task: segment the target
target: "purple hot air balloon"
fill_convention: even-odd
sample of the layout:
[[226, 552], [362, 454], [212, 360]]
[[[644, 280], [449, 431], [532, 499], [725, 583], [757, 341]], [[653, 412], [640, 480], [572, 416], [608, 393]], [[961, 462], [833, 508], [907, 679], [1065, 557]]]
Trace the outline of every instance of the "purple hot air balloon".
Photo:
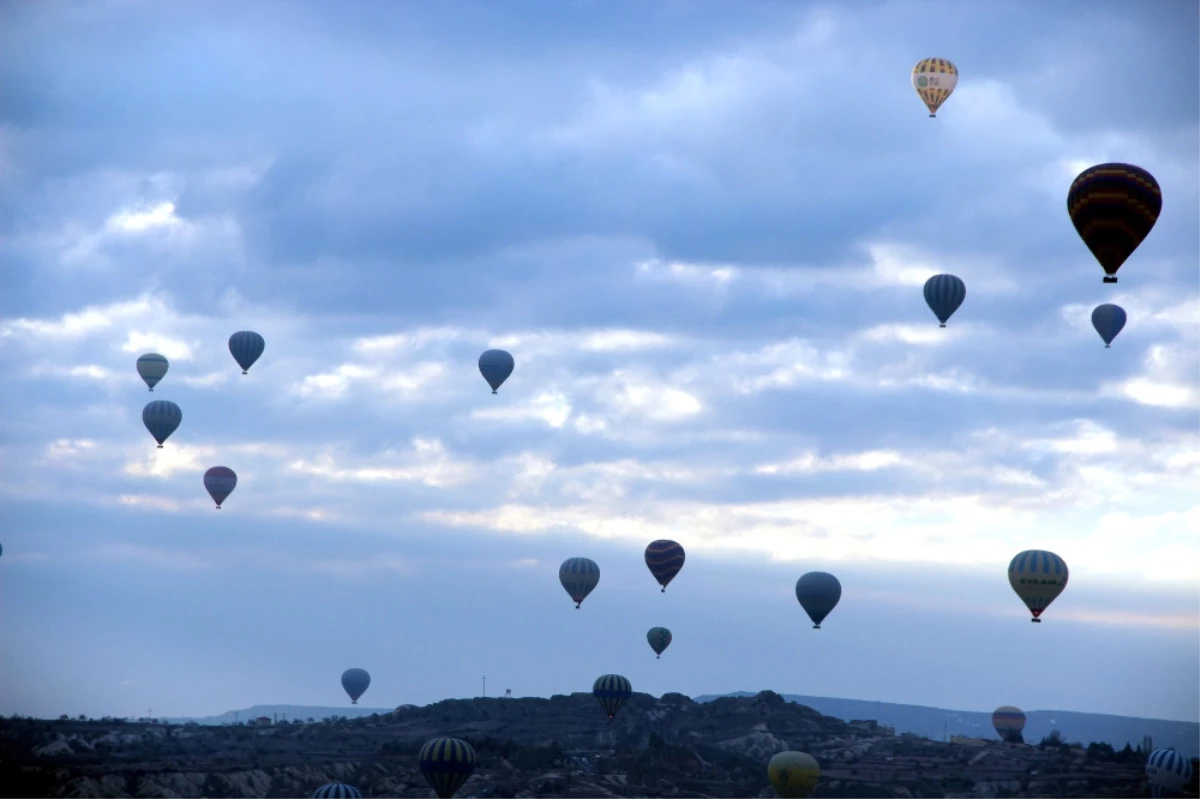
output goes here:
[[237, 476], [233, 470], [224, 466], [215, 466], [206, 471], [203, 478], [204, 486], [216, 504], [216, 508], [220, 509], [222, 504], [237, 486]]

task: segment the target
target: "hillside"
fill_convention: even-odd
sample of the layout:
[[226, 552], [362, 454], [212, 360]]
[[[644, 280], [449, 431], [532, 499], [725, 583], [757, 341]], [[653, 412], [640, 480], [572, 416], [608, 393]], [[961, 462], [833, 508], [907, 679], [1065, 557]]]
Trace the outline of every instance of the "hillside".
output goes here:
[[[1023, 736], [1029, 742], [1036, 743], [1056, 729], [1068, 742], [1105, 742], [1120, 750], [1128, 743], [1136, 747], [1146, 735], [1151, 737], [1156, 748], [1173, 747], [1190, 757], [1200, 757], [1200, 724], [1194, 723], [1067, 711], [1025, 710], [1028, 722]], [[995, 736], [989, 712], [951, 710], [922, 706], [802, 695], [784, 694], [786, 700], [810, 707], [821, 713], [846, 720], [871, 719], [894, 728], [897, 734], [908, 732], [940, 741], [944, 736], [955, 735], [990, 738]], [[696, 702], [707, 702], [717, 698], [714, 694], [695, 697]], [[724, 696], [753, 696], [750, 692], [741, 691]]]
[[820, 761], [823, 775], [813, 797], [1066, 796], [1117, 797], [1146, 795], [1141, 758], [1100, 748], [1036, 747], [989, 741], [934, 742], [911, 735], [897, 737], [869, 722], [850, 724], [768, 692], [751, 697], [727, 697], [699, 703], [679, 694], [633, 696], [610, 724], [590, 693], [541, 698], [452, 700], [356, 719], [303, 723], [214, 725], [72, 720], [4, 719], [0, 733], [0, 795], [71, 797], [308, 797], [315, 788], [333, 779], [352, 783], [369, 796], [427, 797], [433, 795], [416, 770], [416, 752], [425, 740], [441, 734], [465, 738], [477, 748], [480, 765], [458, 796], [716, 797], [771, 796], [764, 767], [771, 754], [786, 749], [806, 750]]

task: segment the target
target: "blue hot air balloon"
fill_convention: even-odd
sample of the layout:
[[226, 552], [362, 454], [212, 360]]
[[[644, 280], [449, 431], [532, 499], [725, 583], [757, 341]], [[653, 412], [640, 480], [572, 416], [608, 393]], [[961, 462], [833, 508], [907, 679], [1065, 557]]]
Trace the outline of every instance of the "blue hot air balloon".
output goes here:
[[324, 785], [317, 789], [313, 795], [313, 799], [362, 799], [362, 794], [358, 789], [350, 785], [339, 782], [332, 782]]
[[477, 762], [477, 755], [470, 744], [460, 739], [443, 737], [429, 740], [422, 747], [418, 756], [418, 768], [439, 799], [450, 799], [473, 773]]
[[824, 572], [810, 572], [803, 575], [796, 583], [795, 592], [798, 600], [814, 624], [814, 629], [820, 629], [820, 624], [839, 602], [842, 589], [839, 581], [834, 575]]
[[359, 668], [349, 668], [342, 674], [341, 681], [344, 689], [352, 700], [352, 704], [357, 704], [357, 700], [368, 689], [371, 679], [369, 674], [366, 670]]
[[169, 366], [169, 362], [163, 355], [156, 353], [148, 353], [140, 356], [136, 362], [137, 372], [148, 386], [151, 392], [155, 387], [167, 373]]
[[600, 573], [598, 565], [589, 558], [579, 557], [566, 559], [561, 565], [559, 576], [561, 584], [575, 602], [578, 610], [583, 600], [594, 590], [598, 584]]
[[1111, 343], [1124, 327], [1127, 320], [1127, 315], [1123, 308], [1114, 304], [1105, 303], [1098, 306], [1093, 310], [1091, 317], [1093, 326], [1106, 344], [1106, 348], [1110, 347]]
[[1148, 758], [1145, 770], [1152, 797], [1156, 799], [1180, 796], [1191, 781], [1193, 769], [1190, 761], [1172, 748], [1155, 750]]
[[593, 687], [593, 694], [601, 704], [610, 722], [611, 722], [620, 707], [632, 695], [631, 682], [623, 676], [614, 674], [605, 674], [596, 680]]
[[164, 442], [180, 425], [182, 418], [181, 409], [174, 403], [169, 401], [157, 400], [149, 403], [143, 408], [143, 422], [145, 426], [157, 442], [157, 448], [162, 448]]
[[231, 353], [235, 360], [242, 369], [244, 374], [248, 374], [248, 369], [258, 360], [265, 350], [265, 339], [259, 334], [252, 331], [238, 331], [231, 335], [228, 344]]
[[653, 627], [647, 633], [647, 639], [651, 647], [656, 654], [656, 659], [660, 657], [663, 651], [669, 646], [673, 639], [672, 633], [667, 628], [661, 627]]
[[685, 559], [685, 552], [681, 545], [671, 540], [654, 540], [647, 546], [644, 557], [647, 566], [656, 580], [662, 587], [662, 592], [683, 567]]
[[928, 279], [924, 286], [924, 295], [928, 305], [940, 322], [940, 327], [945, 327], [948, 320], [963, 303], [966, 293], [965, 285], [962, 280], [953, 275], [945, 274], [939, 274]]
[[204, 486], [216, 504], [216, 508], [220, 509], [222, 504], [237, 486], [237, 476], [233, 470], [223, 466], [215, 466], [206, 471], [203, 478]]
[[480, 372], [492, 389], [492, 393], [496, 394], [498, 389], [512, 373], [515, 365], [513, 356], [505, 350], [491, 349], [481, 354], [478, 364]]

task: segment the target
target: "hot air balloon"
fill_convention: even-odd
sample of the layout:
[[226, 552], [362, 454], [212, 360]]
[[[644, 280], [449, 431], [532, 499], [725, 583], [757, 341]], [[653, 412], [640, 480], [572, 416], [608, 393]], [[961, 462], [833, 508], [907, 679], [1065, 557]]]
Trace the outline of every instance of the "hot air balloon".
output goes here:
[[662, 592], [683, 567], [685, 559], [685, 552], [681, 545], [674, 541], [668, 540], [655, 540], [648, 545], [645, 551], [645, 562], [650, 571], [662, 588]]
[[667, 628], [661, 627], [652, 627], [647, 634], [647, 639], [651, 647], [656, 653], [656, 660], [661, 654], [670, 644], [672, 640], [672, 634]]
[[560, 567], [559, 578], [562, 585], [579, 608], [582, 602], [594, 589], [598, 584], [600, 573], [598, 565], [591, 559], [580, 557], [566, 559]]
[[1014, 706], [1006, 705], [997, 708], [992, 715], [992, 723], [995, 730], [1002, 740], [1017, 743], [1022, 742], [1021, 734], [1026, 724], [1026, 716], [1020, 709]]
[[366, 670], [359, 668], [350, 668], [345, 671], [341, 677], [341, 682], [344, 689], [350, 697], [353, 704], [357, 704], [357, 700], [368, 689], [371, 679], [369, 674]]
[[480, 372], [492, 389], [492, 393], [496, 394], [498, 389], [512, 373], [515, 363], [512, 355], [503, 350], [491, 349], [481, 354], [478, 363]]
[[362, 794], [358, 789], [350, 785], [339, 782], [333, 782], [323, 785], [314, 792], [313, 799], [362, 799]]
[[442, 737], [429, 740], [422, 747], [419, 754], [419, 770], [440, 799], [448, 799], [453, 796], [474, 771], [477, 761], [477, 756], [472, 746], [465, 741], [455, 738]]
[[820, 770], [818, 762], [811, 756], [805, 753], [794, 751], [785, 751], [773, 755], [768, 764], [768, 777], [779, 797], [807, 797], [819, 780]]
[[1190, 783], [1193, 769], [1190, 761], [1171, 748], [1155, 750], [1148, 759], [1145, 769], [1152, 797], [1172, 797], [1181, 795], [1185, 787]]
[[170, 401], [157, 400], [149, 402], [143, 409], [143, 422], [145, 426], [157, 442], [157, 448], [162, 448], [163, 443], [180, 425], [182, 418], [181, 410], [176, 404]]
[[242, 369], [242, 374], [247, 374], [249, 369], [259, 358], [265, 350], [265, 339], [259, 334], [252, 331], [238, 331], [231, 335], [228, 343], [229, 349], [234, 359]]
[[1026, 550], [1013, 557], [1009, 567], [1009, 581], [1013, 589], [1032, 612], [1032, 621], [1040, 623], [1040, 616], [1053, 600], [1062, 593], [1068, 583], [1068, 568], [1062, 558], [1052, 552], [1037, 550]]
[[944, 274], [938, 274], [928, 279], [924, 285], [924, 296], [928, 305], [940, 322], [940, 327], [945, 327], [948, 320], [961, 305], [965, 298], [966, 291], [964, 282], [954, 275]]
[[1161, 187], [1150, 173], [1140, 167], [1121, 163], [1105, 163], [1086, 169], [1075, 178], [1068, 192], [1067, 208], [1074, 227], [1106, 273], [1103, 283], [1116, 283], [1118, 270], [1153, 229], [1162, 208]]
[[148, 353], [140, 356], [136, 362], [137, 372], [148, 386], [150, 391], [154, 391], [154, 386], [158, 384], [168, 371], [169, 365], [168, 361], [163, 355], [156, 353]]
[[1091, 317], [1093, 326], [1106, 344], [1106, 348], [1110, 347], [1111, 343], [1127, 323], [1127, 315], [1123, 308], [1114, 304], [1105, 304], [1098, 305], [1093, 311]]
[[958, 78], [958, 71], [954, 64], [945, 59], [935, 58], [927, 58], [918, 62], [913, 68], [911, 78], [913, 87], [927, 107], [931, 118], [935, 117], [938, 109], [948, 98], [956, 86]]
[[216, 508], [220, 509], [222, 504], [237, 486], [237, 477], [233, 470], [223, 466], [215, 466], [206, 471], [203, 478], [204, 486], [216, 504]]
[[839, 580], [831, 574], [824, 572], [808, 572], [798, 579], [795, 588], [796, 596], [802, 607], [814, 623], [814, 629], [820, 629], [820, 624], [839, 602], [841, 594], [841, 586]]
[[593, 687], [593, 694], [601, 704], [610, 722], [613, 718], [625, 700], [629, 698], [632, 694], [631, 684], [628, 679], [620, 675], [612, 674], [605, 674], [596, 680]]

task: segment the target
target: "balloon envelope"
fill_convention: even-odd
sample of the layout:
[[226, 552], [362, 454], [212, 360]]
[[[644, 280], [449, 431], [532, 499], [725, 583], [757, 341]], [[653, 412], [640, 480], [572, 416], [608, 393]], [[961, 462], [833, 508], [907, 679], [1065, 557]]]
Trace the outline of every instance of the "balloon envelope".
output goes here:
[[598, 584], [600, 573], [598, 565], [591, 559], [580, 557], [566, 559], [561, 565], [559, 574], [560, 582], [578, 608], [583, 600], [591, 593]]
[[820, 770], [819, 765], [813, 757], [805, 753], [793, 751], [779, 752], [771, 758], [768, 764], [768, 776], [773, 787], [779, 797], [807, 797], [819, 780]]
[[203, 478], [204, 486], [216, 504], [218, 509], [237, 486], [237, 477], [233, 470], [223, 466], [215, 466], [206, 471]]
[[670, 644], [672, 640], [672, 634], [667, 628], [661, 627], [652, 627], [647, 634], [647, 639], [654, 652], [659, 656]]
[[995, 730], [1000, 737], [1004, 739], [1013, 734], [1021, 733], [1026, 725], [1026, 716], [1020, 709], [1014, 706], [1001, 706], [992, 713], [992, 723]]
[[144, 407], [142, 416], [144, 425], [158, 443], [158, 448], [162, 448], [163, 443], [180, 425], [182, 418], [181, 410], [174, 402], [157, 400], [149, 403]]
[[1088, 168], [1079, 174], [1072, 183], [1068, 192], [1067, 209], [1075, 229], [1106, 273], [1103, 282], [1117, 283], [1116, 273], [1152, 230], [1162, 209], [1162, 194], [1160, 186], [1150, 173], [1139, 167], [1122, 163], [1105, 163]]
[[625, 700], [631, 696], [632, 692], [630, 680], [620, 675], [612, 674], [605, 674], [596, 680], [593, 687], [593, 694], [600, 703], [609, 719], [613, 718]]
[[961, 305], [965, 298], [966, 292], [965, 285], [962, 280], [953, 275], [945, 274], [939, 274], [928, 279], [924, 285], [924, 296], [928, 305], [938, 319], [941, 327], [945, 327], [948, 320]]
[[419, 754], [419, 768], [422, 774], [439, 799], [450, 799], [474, 771], [477, 763], [476, 752], [470, 744], [460, 739], [443, 737], [429, 740], [422, 747]]
[[1160, 749], [1152, 753], [1148, 759], [1145, 769], [1152, 797], [1171, 797], [1181, 795], [1185, 787], [1190, 783], [1193, 771], [1191, 761], [1172, 749]]
[[930, 117], [935, 117], [938, 109], [948, 98], [956, 86], [958, 78], [958, 71], [955, 65], [946, 59], [936, 58], [927, 58], [918, 62], [913, 68], [911, 78], [913, 87], [930, 112]]
[[1108, 348], [1126, 324], [1127, 316], [1123, 308], [1113, 304], [1101, 304], [1094, 309], [1091, 316], [1093, 326]]
[[481, 354], [478, 364], [480, 372], [491, 388], [493, 393], [497, 393], [497, 390], [513, 372], [515, 364], [513, 356], [504, 350], [490, 349]]
[[1044, 611], [1063, 591], [1067, 585], [1069, 574], [1067, 566], [1061, 557], [1049, 551], [1027, 550], [1016, 555], [1010, 563], [1009, 570], [1010, 585], [1030, 610], [1035, 622], [1040, 622], [1040, 616]]
[[151, 392], [167, 373], [169, 366], [168, 360], [159, 353], [148, 353], [139, 357], [136, 362], [137, 372], [148, 386]]
[[797, 599], [814, 624], [814, 629], [819, 629], [821, 623], [839, 602], [841, 594], [840, 581], [833, 575], [825, 572], [808, 572], [798, 579], [795, 589]]
[[231, 335], [228, 344], [230, 352], [243, 371], [243, 374], [247, 374], [248, 370], [259, 358], [265, 350], [265, 341], [261, 335], [252, 331], [238, 331]]
[[317, 789], [313, 795], [313, 799], [362, 799], [362, 794], [358, 789], [350, 785], [339, 782], [332, 782], [324, 785]]
[[655, 540], [648, 545], [645, 551], [645, 562], [650, 571], [665, 592], [665, 588], [681, 570], [685, 561], [685, 552], [681, 545], [671, 540]]
[[356, 704], [358, 698], [368, 689], [371, 679], [369, 674], [366, 670], [359, 668], [350, 668], [343, 673], [341, 680], [344, 689], [352, 700], [352, 704]]

